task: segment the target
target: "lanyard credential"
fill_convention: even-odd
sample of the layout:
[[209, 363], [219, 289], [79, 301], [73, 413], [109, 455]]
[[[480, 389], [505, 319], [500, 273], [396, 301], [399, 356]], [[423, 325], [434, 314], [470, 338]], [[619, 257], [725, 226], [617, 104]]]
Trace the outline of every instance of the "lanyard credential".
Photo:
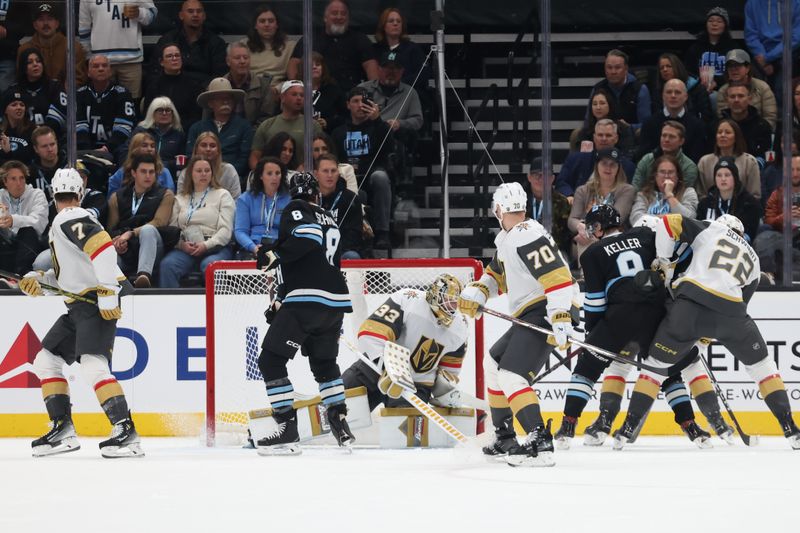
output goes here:
[[201, 207], [202, 207], [204, 201], [210, 188], [209, 186], [204, 192], [197, 205], [194, 205], [194, 194], [193, 192], [190, 198], [189, 207], [186, 223], [188, 225], [195, 211]]

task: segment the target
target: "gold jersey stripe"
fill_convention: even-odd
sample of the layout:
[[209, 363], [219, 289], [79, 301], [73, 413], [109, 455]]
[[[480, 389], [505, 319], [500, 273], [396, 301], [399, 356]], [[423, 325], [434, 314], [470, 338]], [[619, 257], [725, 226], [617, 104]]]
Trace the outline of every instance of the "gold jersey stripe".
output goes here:
[[543, 286], [546, 291], [554, 287], [572, 283], [572, 277], [568, 268], [564, 266], [550, 272], [544, 274], [538, 278], [539, 283]]
[[83, 250], [90, 258], [96, 253], [98, 249], [111, 242], [110, 235], [106, 231], [102, 231], [94, 235], [89, 238], [84, 246]]
[[502, 272], [497, 272], [493, 269], [492, 269], [491, 265], [487, 266], [485, 272], [491, 276], [496, 282], [501, 292], [506, 293], [508, 292], [507, 288], [505, 275], [504, 271]]
[[530, 405], [534, 405], [539, 403], [538, 398], [533, 390], [528, 390], [515, 395], [510, 399], [509, 404], [512, 410], [515, 414], [524, 408]]
[[359, 336], [363, 333], [372, 333], [383, 337], [393, 343], [396, 339], [394, 330], [389, 326], [380, 322], [370, 319], [368, 319], [363, 322], [359, 332]]
[[623, 396], [625, 390], [626, 384], [625, 379], [607, 378], [603, 381], [601, 393], [608, 393], [615, 394], [619, 396]]
[[67, 382], [59, 380], [45, 383], [44, 382], [41, 386], [42, 397], [46, 399], [48, 397], [54, 395], [69, 395], [69, 388]]
[[634, 392], [639, 392], [648, 396], [656, 400], [660, 390], [660, 385], [651, 380], [643, 377], [639, 377], [634, 388]]
[[674, 283], [673, 287], [676, 288], [682, 283], [690, 283], [713, 295], [731, 302], [739, 303], [743, 302], [742, 298], [729, 295], [722, 293], [704, 285], [693, 279], [684, 277], [679, 279]]
[[784, 390], [785, 386], [782, 378], [778, 375], [774, 375], [769, 377], [760, 383], [759, 384], [759, 389], [763, 398], [765, 398], [769, 395], [777, 391]]
[[677, 214], [672, 214], [664, 216], [665, 223], [668, 230], [673, 239], [677, 242], [680, 238], [682, 233], [682, 216]]
[[693, 397], [695, 398], [701, 394], [707, 393], [713, 391], [713, 387], [708, 377], [706, 376], [702, 376], [697, 378], [690, 383], [690, 391]]
[[509, 404], [507, 398], [503, 395], [490, 393], [488, 396], [488, 400], [490, 408], [501, 409], [505, 409], [509, 408]]
[[100, 387], [95, 390], [96, 395], [101, 406], [104, 403], [109, 399], [113, 397], [120, 396], [124, 395], [122, 388], [117, 381], [111, 381]]
[[526, 313], [531, 308], [540, 303], [546, 300], [546, 296], [542, 295], [531, 300], [527, 302], [515, 312], [514, 311], [513, 316], [517, 318]]

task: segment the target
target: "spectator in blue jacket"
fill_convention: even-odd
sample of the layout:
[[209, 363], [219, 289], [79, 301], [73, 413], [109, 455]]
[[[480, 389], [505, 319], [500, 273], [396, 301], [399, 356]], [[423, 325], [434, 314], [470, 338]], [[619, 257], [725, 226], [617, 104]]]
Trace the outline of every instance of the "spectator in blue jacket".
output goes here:
[[241, 249], [237, 255], [239, 260], [254, 259], [262, 242], [262, 238], [277, 240], [282, 212], [291, 199], [286, 181], [287, 167], [276, 157], [265, 157], [258, 162], [250, 182], [249, 190], [241, 195], [237, 200], [234, 227], [234, 236]]

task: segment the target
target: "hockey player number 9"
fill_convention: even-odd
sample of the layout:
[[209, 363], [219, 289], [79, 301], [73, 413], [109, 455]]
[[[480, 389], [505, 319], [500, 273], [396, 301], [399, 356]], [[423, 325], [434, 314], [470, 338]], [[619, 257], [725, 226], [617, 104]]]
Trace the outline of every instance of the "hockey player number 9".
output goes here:
[[754, 264], [748, 255], [732, 243], [724, 239], [720, 239], [716, 244], [716, 248], [709, 262], [709, 268], [717, 268], [727, 271], [743, 286], [747, 284], [747, 279], [754, 268]]

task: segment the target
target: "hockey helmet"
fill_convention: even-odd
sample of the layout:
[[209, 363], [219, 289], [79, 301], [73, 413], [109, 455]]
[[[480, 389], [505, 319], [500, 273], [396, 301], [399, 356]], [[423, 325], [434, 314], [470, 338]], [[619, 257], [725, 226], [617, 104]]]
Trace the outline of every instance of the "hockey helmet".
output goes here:
[[744, 228], [741, 220], [737, 217], [731, 214], [724, 214], [716, 219], [716, 222], [720, 223], [726, 226], [741, 236], [744, 236]]
[[612, 205], [602, 204], [597, 204], [592, 207], [585, 217], [584, 223], [588, 234], [593, 235], [596, 231], [601, 230], [605, 231], [609, 228], [618, 227], [622, 226], [620, 213]]
[[57, 169], [51, 182], [52, 194], [68, 193], [77, 194], [82, 200], [84, 192], [83, 179], [77, 170], [72, 168]]
[[311, 173], [304, 172], [294, 174], [291, 178], [289, 186], [290, 192], [292, 198], [303, 198], [315, 200], [319, 194], [319, 186], [317, 180]]
[[440, 325], [448, 326], [452, 323], [457, 306], [457, 302], [462, 289], [462, 284], [458, 279], [450, 274], [443, 273], [437, 276], [428, 289], [426, 296], [426, 300], [430, 306]]
[[527, 202], [527, 195], [520, 183], [514, 182], [502, 183], [495, 191], [492, 200], [492, 211], [498, 220], [502, 220], [502, 215], [506, 213], [526, 211]]

